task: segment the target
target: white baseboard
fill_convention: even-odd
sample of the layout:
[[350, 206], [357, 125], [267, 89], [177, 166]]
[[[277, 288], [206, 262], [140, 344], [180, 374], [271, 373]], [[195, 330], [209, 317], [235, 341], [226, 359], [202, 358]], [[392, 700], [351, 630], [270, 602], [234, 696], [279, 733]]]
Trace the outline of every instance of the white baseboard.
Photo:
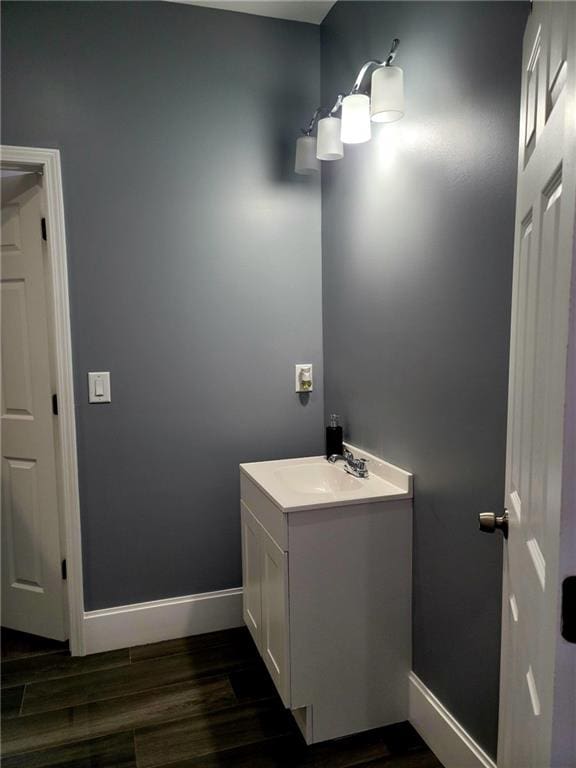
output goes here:
[[409, 676], [409, 719], [413, 726], [446, 768], [496, 768], [496, 764], [472, 738], [445, 707], [412, 671]]
[[242, 588], [218, 591], [121, 606], [84, 613], [84, 626], [85, 646], [87, 654], [140, 645], [241, 626], [243, 622], [242, 617]]

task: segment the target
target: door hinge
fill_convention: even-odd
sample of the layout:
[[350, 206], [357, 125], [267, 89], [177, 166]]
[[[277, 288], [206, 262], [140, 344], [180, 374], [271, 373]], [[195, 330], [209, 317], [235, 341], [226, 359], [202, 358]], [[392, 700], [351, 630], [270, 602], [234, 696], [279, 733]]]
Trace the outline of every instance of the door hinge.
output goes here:
[[58, 410], [58, 398], [57, 394], [53, 394], [52, 397], [52, 411], [53, 415], [58, 415], [59, 411]]
[[63, 559], [61, 563], [61, 568], [62, 578], [63, 580], [67, 580], [67, 560]]
[[562, 636], [567, 642], [576, 643], [576, 576], [571, 576], [564, 579], [562, 586], [562, 627], [561, 632]]
[[42, 239], [47, 242], [47, 230], [46, 219], [43, 217], [41, 220], [41, 229]]

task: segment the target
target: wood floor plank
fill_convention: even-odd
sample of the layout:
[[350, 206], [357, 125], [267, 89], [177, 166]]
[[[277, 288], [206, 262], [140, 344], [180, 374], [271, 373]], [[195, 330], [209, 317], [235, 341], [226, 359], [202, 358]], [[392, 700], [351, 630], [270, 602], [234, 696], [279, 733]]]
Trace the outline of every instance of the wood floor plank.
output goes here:
[[377, 759], [389, 758], [390, 752], [383, 737], [375, 734], [370, 737], [359, 738], [354, 736], [343, 739], [314, 745], [308, 748], [307, 760], [302, 764], [308, 768], [350, 768], [362, 765]]
[[2, 627], [0, 631], [1, 659], [4, 661], [67, 650], [68, 648], [68, 641], [62, 642]]
[[309, 766], [306, 762], [308, 749], [300, 734], [292, 734], [253, 743], [211, 754], [159, 766], [156, 768], [303, 768]]
[[[417, 750], [428, 749], [426, 744], [414, 728], [409, 722], [405, 721], [361, 734], [357, 737], [369, 736], [372, 734], [381, 734], [385, 740], [389, 750], [393, 754], [404, 754], [412, 750]], [[351, 738], [357, 738], [356, 736]]]
[[17, 755], [3, 759], [2, 768], [136, 768], [133, 733], [129, 732], [81, 742], [77, 742], [60, 747]]
[[71, 657], [67, 651], [54, 653], [8, 661], [2, 663], [2, 687], [5, 688], [25, 684], [81, 675], [106, 669], [116, 668], [129, 665], [130, 661], [128, 648], [104, 653], [94, 654], [82, 657]]
[[133, 647], [130, 651], [132, 662], [141, 661], [171, 655], [186, 653], [197, 653], [207, 649], [230, 645], [240, 646], [244, 644], [249, 647], [253, 646], [256, 656], [256, 650], [249, 632], [244, 626], [224, 631], [219, 631], [145, 645]]
[[279, 702], [241, 706], [202, 717], [191, 718], [173, 722], [162, 726], [135, 730], [136, 751], [139, 768], [153, 768], [173, 762], [192, 759], [244, 745], [263, 741], [296, 732], [297, 728], [291, 716]]
[[274, 684], [262, 660], [259, 657], [257, 663], [243, 669], [234, 671], [229, 674], [231, 684], [239, 703], [248, 703], [273, 698], [277, 698], [278, 695]]
[[17, 686], [19, 687], [10, 688], [2, 691], [0, 695], [0, 707], [2, 720], [13, 718], [19, 716], [24, 690], [24, 686]]
[[412, 751], [402, 754], [391, 754], [385, 743], [385, 728], [370, 733], [370, 738], [350, 737], [307, 747], [299, 733], [258, 742], [198, 757], [162, 765], [154, 768], [443, 768], [438, 760], [428, 749]]
[[105, 670], [74, 676], [65, 677], [27, 685], [22, 706], [22, 714], [30, 714], [76, 706], [101, 700], [124, 696], [162, 686], [169, 685], [209, 675], [215, 676], [252, 663], [254, 659], [253, 649], [231, 645], [207, 649], [194, 654], [184, 654], [162, 657]]
[[228, 679], [222, 677], [194, 681], [156, 688], [129, 696], [68, 708], [19, 717], [4, 723], [2, 738], [2, 752], [7, 755], [52, 747], [114, 733], [198, 715], [237, 705], [237, 701]]
[[325, 742], [311, 746], [308, 751], [308, 763], [305, 763], [306, 767], [315, 768], [350, 768], [367, 764], [376, 760], [389, 760], [392, 754], [388, 738], [388, 728], [380, 728], [332, 741]]
[[356, 766], [356, 768], [445, 768], [430, 750], [421, 752], [414, 752], [403, 755], [393, 755]]

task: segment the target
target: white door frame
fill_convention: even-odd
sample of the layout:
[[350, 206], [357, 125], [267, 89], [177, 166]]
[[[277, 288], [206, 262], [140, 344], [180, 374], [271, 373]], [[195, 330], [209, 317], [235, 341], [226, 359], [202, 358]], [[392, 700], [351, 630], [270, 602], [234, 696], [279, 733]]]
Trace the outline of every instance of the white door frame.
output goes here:
[[48, 263], [53, 299], [53, 327], [55, 354], [55, 375], [58, 399], [57, 433], [58, 437], [57, 464], [60, 496], [59, 500], [65, 547], [63, 555], [67, 562], [67, 579], [66, 586], [68, 609], [69, 642], [72, 655], [85, 655], [83, 582], [82, 565], [81, 532], [73, 377], [66, 241], [60, 154], [59, 150], [1, 145], [0, 150], [1, 167], [42, 172], [43, 177], [44, 211], [47, 222], [47, 243]]

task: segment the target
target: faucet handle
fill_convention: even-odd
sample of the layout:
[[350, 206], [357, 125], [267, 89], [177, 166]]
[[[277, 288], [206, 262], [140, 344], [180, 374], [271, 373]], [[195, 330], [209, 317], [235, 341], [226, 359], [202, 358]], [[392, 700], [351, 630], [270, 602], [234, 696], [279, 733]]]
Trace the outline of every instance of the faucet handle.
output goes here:
[[354, 465], [357, 471], [359, 476], [363, 478], [367, 478], [369, 474], [366, 464], [369, 462], [369, 459], [362, 457], [360, 457], [354, 461]]

